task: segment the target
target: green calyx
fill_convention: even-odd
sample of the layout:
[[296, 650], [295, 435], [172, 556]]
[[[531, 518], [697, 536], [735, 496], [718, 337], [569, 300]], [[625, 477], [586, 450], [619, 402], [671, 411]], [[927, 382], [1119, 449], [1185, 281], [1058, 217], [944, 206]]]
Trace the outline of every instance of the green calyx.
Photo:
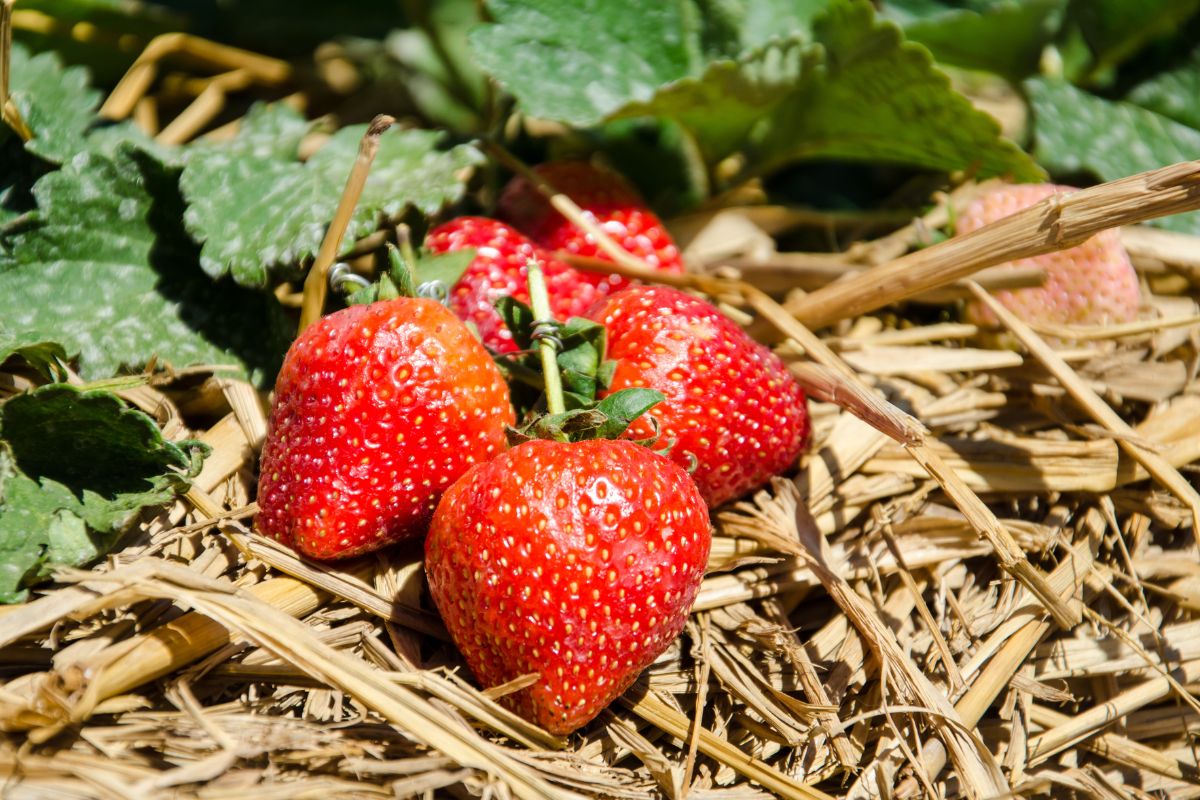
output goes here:
[[471, 248], [436, 255], [427, 253], [416, 253], [406, 237], [402, 236], [400, 248], [389, 242], [387, 246], [387, 269], [382, 271], [377, 281], [353, 290], [346, 295], [345, 300], [348, 305], [364, 304], [403, 297], [428, 297], [441, 300], [461, 277], [475, 257], [475, 249]]
[[[563, 324], [552, 319], [541, 267], [531, 260], [527, 267], [532, 308], [509, 297], [501, 298], [495, 306], [512, 333], [520, 351], [498, 358], [499, 363], [514, 383], [514, 397], [527, 422], [520, 429], [509, 429], [508, 438], [511, 446], [536, 438], [564, 441], [620, 438], [633, 422], [666, 398], [660, 391], [642, 388], [623, 389], [597, 401], [598, 393], [610, 385], [616, 362], [604, 361], [606, 331], [601, 324], [582, 318], [572, 318]], [[658, 440], [656, 423], [656, 436], [638, 443], [651, 446]], [[548, 413], [539, 414], [538, 410], [544, 407]], [[532, 390], [543, 390], [539, 396]]]

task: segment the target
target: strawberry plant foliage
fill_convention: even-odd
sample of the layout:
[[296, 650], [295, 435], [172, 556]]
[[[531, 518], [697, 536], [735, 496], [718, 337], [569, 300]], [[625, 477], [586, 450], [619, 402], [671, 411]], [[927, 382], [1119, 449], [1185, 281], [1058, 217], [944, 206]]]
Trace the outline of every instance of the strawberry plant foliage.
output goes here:
[[[188, 205], [184, 221], [194, 238], [203, 244], [200, 264], [214, 278], [229, 273], [238, 284], [250, 287], [264, 287], [276, 276], [295, 277], [298, 263], [316, 254], [355, 158], [366, 125], [352, 125], [341, 129], [306, 162], [299, 161], [299, 143], [310, 127], [303, 117], [283, 105], [260, 106], [248, 115], [237, 136], [231, 142], [198, 146], [187, 152], [181, 186]], [[384, 134], [367, 184], [347, 234], [348, 241], [374, 231], [381, 216], [395, 217], [411, 205], [427, 215], [460, 198], [471, 167], [482, 159], [477, 150], [467, 144], [439, 151], [442, 133], [424, 130], [391, 130]]]
[[[1085, 172], [1104, 180], [1112, 180], [1180, 161], [1192, 159], [1200, 152], [1200, 131], [1128, 102], [1110, 101], [1085, 92], [1063, 81], [1036, 79], [1025, 83], [1036, 120], [1036, 154], [1040, 162], [1053, 171], [1069, 174]], [[1200, 234], [1200, 212], [1165, 217], [1150, 223], [1161, 227], [1186, 233]]]
[[85, 391], [65, 384], [52, 384], [9, 400], [0, 411], [0, 602], [19, 602], [29, 594], [26, 587], [49, 574], [56, 566], [81, 566], [109, 551], [142, 508], [163, 504], [188, 488], [191, 478], [198, 473], [204, 448], [196, 442], [167, 443], [153, 420], [139, 411], [127, 408], [117, 396], [102, 390]]
[[[11, 82], [11, 98], [34, 136], [26, 145], [29, 151], [51, 162], [60, 163], [83, 148], [85, 136], [94, 119], [94, 112], [100, 101], [101, 94], [90, 87], [86, 70], [79, 67], [64, 67], [56, 53], [48, 52], [31, 55], [21, 44], [14, 44], [10, 66]], [[0, 141], [14, 135], [6, 125], [0, 125]]]
[[633, 0], [588, 4], [495, 0], [488, 5], [496, 22], [472, 32], [478, 62], [511, 91], [529, 114], [587, 127], [616, 118], [651, 116], [673, 119], [686, 129], [710, 166], [743, 145], [749, 150], [748, 174], [759, 174], [797, 160], [829, 157], [890, 162], [939, 169], [961, 169], [978, 163], [983, 175], [1010, 174], [1027, 180], [1040, 177], [1041, 171], [1019, 148], [1001, 137], [996, 123], [953, 89], [922, 46], [906, 42], [896, 25], [876, 20], [866, 0], [835, 0], [812, 24], [811, 42], [797, 32], [735, 57], [705, 58], [704, 32], [687, 2], [655, 5], [652, 20], [645, 20], [645, 6]]
[[124, 367], [137, 367], [154, 357], [178, 367], [199, 363], [226, 365], [257, 379], [272, 377], [290, 336], [278, 306], [271, 298], [212, 281], [198, 268], [197, 249], [182, 228], [183, 205], [178, 192], [177, 171], [126, 143], [112, 155], [84, 151], [64, 167], [39, 179], [33, 191], [38, 207], [23, 224], [6, 232], [0, 263], [0, 317], [14, 332], [60, 342], [69, 354], [78, 354], [80, 373], [85, 377], [105, 377]]
[[1200, 95], [1200, 48], [1196, 48], [1186, 62], [1175, 69], [1161, 73], [1139, 85], [1130, 93], [1128, 100], [1149, 110], [1195, 129], [1200, 129], [1200, 103], [1196, 102]]

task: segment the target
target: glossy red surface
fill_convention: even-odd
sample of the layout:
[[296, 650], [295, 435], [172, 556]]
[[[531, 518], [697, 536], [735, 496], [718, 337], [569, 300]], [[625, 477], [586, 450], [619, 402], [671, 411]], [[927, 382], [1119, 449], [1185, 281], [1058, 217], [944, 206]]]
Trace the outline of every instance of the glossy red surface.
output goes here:
[[270, 430], [261, 458], [258, 530], [314, 558], [341, 558], [369, 551], [391, 542], [423, 534], [442, 492], [472, 465], [497, 455], [505, 446], [504, 426], [515, 422], [506, 384], [485, 349], [447, 309], [432, 300], [405, 298], [343, 309], [310, 326], [292, 345], [277, 380]]
[[482, 686], [494, 686], [529, 673], [539, 673], [538, 682], [500, 701], [551, 731], [566, 733], [586, 723], [626, 688], [681, 631], [702, 579], [712, 539], [707, 510], [688, 474], [668, 460], [632, 442], [603, 440], [569, 443], [534, 440], [472, 470], [450, 488], [439, 505], [426, 544], [426, 565], [431, 593], [454, 640]]
[[[707, 502], [714, 506], [740, 496], [794, 466], [809, 437], [810, 427], [805, 394], [776, 355], [755, 341], [711, 304], [673, 288], [634, 286], [599, 303], [587, 315], [608, 328], [607, 358], [618, 361], [610, 391], [643, 386], [663, 392], [667, 398], [648, 413], [658, 421], [661, 442], [675, 441], [668, 457], [685, 468], [695, 464], [693, 476]], [[628, 437], [647, 438], [655, 431], [645, 416], [630, 427]]]

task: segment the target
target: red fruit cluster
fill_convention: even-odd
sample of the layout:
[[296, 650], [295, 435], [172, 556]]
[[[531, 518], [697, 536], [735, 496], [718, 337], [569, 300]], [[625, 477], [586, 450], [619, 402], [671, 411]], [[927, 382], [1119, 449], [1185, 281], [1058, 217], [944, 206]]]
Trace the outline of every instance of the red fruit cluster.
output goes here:
[[[501, 701], [555, 733], [568, 733], [593, 718], [678, 636], [698, 592], [711, 544], [708, 507], [741, 496], [792, 465], [810, 435], [804, 394], [779, 360], [710, 304], [673, 289], [639, 286], [581, 272], [551, 259], [539, 244], [594, 256], [596, 247], [516, 181], [505, 193], [505, 211], [535, 237], [536, 243], [502, 222], [475, 217], [456, 219], [432, 231], [426, 241], [435, 254], [473, 247], [477, 257], [450, 293], [452, 313], [433, 301], [405, 298], [337, 311], [306, 330], [291, 347], [280, 375], [261, 470], [258, 527], [264, 532], [316, 559], [348, 557], [427, 532], [426, 564], [431, 594], [467, 664], [485, 687], [537, 672], [538, 681]], [[505, 427], [515, 423], [507, 387], [488, 353], [458, 317], [474, 322], [486, 342], [501, 352], [516, 347], [491, 304], [502, 295], [528, 300], [526, 265], [532, 257], [542, 263], [555, 316], [587, 315], [607, 327], [608, 357], [618, 361], [609, 392], [635, 387], [657, 389], [666, 397], [620, 439], [568, 442], [532, 440], [504, 452]], [[619, 179], [582, 164], [543, 167], [542, 174], [571, 195], [627, 248], [667, 270], [683, 268], [664, 228]], [[627, 438], [649, 438], [673, 444], [666, 458]]]
[[[541, 264], [547, 280], [551, 310], [559, 320], [582, 314], [593, 302], [630, 284], [626, 278], [570, 268], [550, 255], [556, 250], [608, 259], [595, 242], [554, 209], [528, 180], [518, 176], [504, 189], [498, 210], [514, 227], [482, 217], [462, 217], [451, 220], [429, 232], [425, 245], [437, 254], [474, 247], [478, 250], [474, 261], [451, 290], [451, 307], [460, 318], [475, 323], [485, 344], [498, 352], [515, 351], [514, 340], [492, 305], [498, 297], [508, 295], [527, 302], [525, 266], [532, 257]], [[681, 254], [662, 223], [621, 176], [582, 161], [562, 161], [540, 165], [534, 171], [569, 196], [627, 251], [666, 272], [683, 273]]]
[[[651, 211], [633, 188], [617, 173], [600, 169], [585, 161], [558, 161], [539, 165], [533, 171], [549, 184], [568, 196], [622, 248], [663, 272], [681, 274], [684, 268], [680, 252], [662, 221]], [[552, 207], [547, 199], [530, 180], [518, 175], [507, 185], [499, 201], [499, 214], [548, 250], [563, 250], [574, 254], [610, 260], [592, 237], [584, 233]], [[629, 280], [620, 276], [584, 272], [583, 277], [597, 286], [603, 296], [628, 286]]]

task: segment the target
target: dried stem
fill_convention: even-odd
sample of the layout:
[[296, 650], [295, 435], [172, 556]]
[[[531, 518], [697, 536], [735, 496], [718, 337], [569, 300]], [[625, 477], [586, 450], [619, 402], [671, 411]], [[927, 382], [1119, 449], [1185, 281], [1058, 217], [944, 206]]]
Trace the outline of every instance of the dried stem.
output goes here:
[[373, 119], [361, 141], [358, 154], [347, 181], [332, 221], [304, 284], [304, 293], [298, 332], [302, 332], [322, 315], [328, 288], [328, 273], [334, 262], [369, 174], [371, 166], [378, 150], [380, 137], [395, 121], [393, 117], [380, 115]]
[[984, 267], [1076, 246], [1100, 231], [1200, 208], [1200, 161], [1188, 161], [1067, 194], [1052, 196], [1026, 209], [970, 233], [925, 248], [788, 302], [785, 308], [811, 328], [822, 327], [842, 319], [854, 317], [968, 277]]

